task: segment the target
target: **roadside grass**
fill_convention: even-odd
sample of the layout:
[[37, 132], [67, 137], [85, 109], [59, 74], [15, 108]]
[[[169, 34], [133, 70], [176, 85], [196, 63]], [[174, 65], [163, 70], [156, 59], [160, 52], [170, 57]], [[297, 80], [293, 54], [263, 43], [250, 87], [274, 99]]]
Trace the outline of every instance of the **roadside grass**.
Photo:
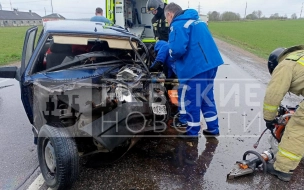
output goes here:
[[[263, 58], [267, 59], [271, 51], [278, 47], [287, 47], [295, 45], [304, 44], [303, 34], [304, 28], [304, 19], [299, 19], [297, 20], [265, 20], [253, 21], [219, 22], [209, 22], [209, 28], [213, 36], [227, 42], [238, 46]], [[21, 57], [25, 33], [30, 26], [26, 27], [0, 27], [0, 65], [4, 65], [16, 61], [20, 61]], [[41, 27], [39, 27], [38, 36], [40, 32]]]
[[304, 40], [303, 36], [304, 32], [304, 19], [297, 20], [271, 20], [249, 21], [227, 22], [209, 22], [209, 28], [213, 36], [217, 38], [227, 42], [238, 46], [264, 59], [268, 59], [269, 54], [275, 49], [279, 47], [288, 47], [301, 44], [304, 44]]
[[[5, 65], [12, 62], [21, 60], [23, 45], [26, 31], [32, 26], [28, 26], [26, 27], [0, 27], [0, 65]], [[36, 39], [39, 34], [40, 29], [37, 34]]]

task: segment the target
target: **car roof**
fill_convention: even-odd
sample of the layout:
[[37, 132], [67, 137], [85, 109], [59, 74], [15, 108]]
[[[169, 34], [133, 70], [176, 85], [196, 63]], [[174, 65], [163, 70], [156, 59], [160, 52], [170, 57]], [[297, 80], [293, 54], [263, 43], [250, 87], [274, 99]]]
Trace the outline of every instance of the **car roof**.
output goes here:
[[106, 26], [105, 23], [100, 22], [84, 21], [65, 20], [62, 20], [58, 21], [49, 21], [45, 23], [44, 24], [44, 32], [53, 33], [70, 33], [91, 34], [96, 34], [113, 35], [123, 37], [131, 37], [129, 36], [137, 37], [135, 36], [124, 29], [119, 27], [111, 26]]

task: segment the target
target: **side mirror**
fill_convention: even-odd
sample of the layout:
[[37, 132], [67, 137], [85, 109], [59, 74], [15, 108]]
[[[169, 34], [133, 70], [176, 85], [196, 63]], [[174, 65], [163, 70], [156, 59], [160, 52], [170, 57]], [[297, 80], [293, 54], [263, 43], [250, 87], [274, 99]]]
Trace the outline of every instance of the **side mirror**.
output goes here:
[[15, 79], [17, 74], [18, 67], [0, 67], [0, 78], [11, 78]]

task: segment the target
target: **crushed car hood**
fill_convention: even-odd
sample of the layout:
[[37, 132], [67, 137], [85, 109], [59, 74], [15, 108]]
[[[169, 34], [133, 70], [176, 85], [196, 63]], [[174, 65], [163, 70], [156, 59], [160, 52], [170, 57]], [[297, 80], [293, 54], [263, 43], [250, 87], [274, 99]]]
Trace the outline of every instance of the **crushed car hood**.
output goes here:
[[[102, 76], [106, 72], [110, 71], [111, 69], [115, 67], [116, 66], [110, 65], [112, 66], [104, 67], [94, 67], [88, 68], [70, 69], [62, 70], [51, 72], [45, 72], [37, 74], [33, 75], [35, 76], [30, 76], [31, 80], [31, 81], [35, 81], [35, 79], [43, 80], [44, 79], [60, 81], [71, 81], [79, 79], [94, 78]], [[113, 71], [110, 72], [114, 72], [114, 69]], [[118, 68], [116, 71], [117, 72]]]

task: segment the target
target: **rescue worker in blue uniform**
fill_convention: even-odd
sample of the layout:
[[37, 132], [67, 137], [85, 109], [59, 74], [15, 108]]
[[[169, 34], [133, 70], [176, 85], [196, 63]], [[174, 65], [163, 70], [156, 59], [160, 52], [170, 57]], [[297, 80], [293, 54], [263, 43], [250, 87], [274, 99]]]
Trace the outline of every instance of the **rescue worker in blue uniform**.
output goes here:
[[180, 6], [174, 3], [169, 3], [165, 9], [165, 15], [167, 20], [170, 25], [169, 44], [169, 52], [171, 56], [175, 61], [175, 67], [179, 82], [184, 85], [182, 90], [181, 99], [181, 113], [187, 114], [187, 121], [188, 125], [186, 133], [179, 136], [182, 137], [193, 137], [193, 139], [197, 139], [200, 128], [200, 111], [202, 111], [204, 117], [208, 128], [203, 130], [203, 134], [206, 136], [219, 136], [219, 129], [216, 105], [214, 99], [213, 88], [214, 80], [218, 68], [223, 62], [222, 58], [207, 26], [204, 22], [199, 19], [199, 16], [197, 11], [193, 9], [182, 10]]
[[[160, 71], [164, 71], [165, 74], [167, 79], [175, 79], [176, 77], [176, 73], [173, 59], [170, 57], [169, 52], [169, 47], [168, 42], [162, 40], [158, 40], [155, 45], [154, 50], [157, 54], [156, 58], [153, 64], [151, 65], [150, 70], [152, 72]], [[172, 127], [185, 128], [187, 127], [187, 123], [186, 116], [185, 114], [178, 114], [179, 116], [177, 121], [174, 121]], [[182, 85], [179, 85], [178, 90], [178, 102], [180, 103], [180, 99], [182, 90]], [[179, 107], [179, 112], [180, 110], [180, 105], [179, 103], [178, 109]]]

